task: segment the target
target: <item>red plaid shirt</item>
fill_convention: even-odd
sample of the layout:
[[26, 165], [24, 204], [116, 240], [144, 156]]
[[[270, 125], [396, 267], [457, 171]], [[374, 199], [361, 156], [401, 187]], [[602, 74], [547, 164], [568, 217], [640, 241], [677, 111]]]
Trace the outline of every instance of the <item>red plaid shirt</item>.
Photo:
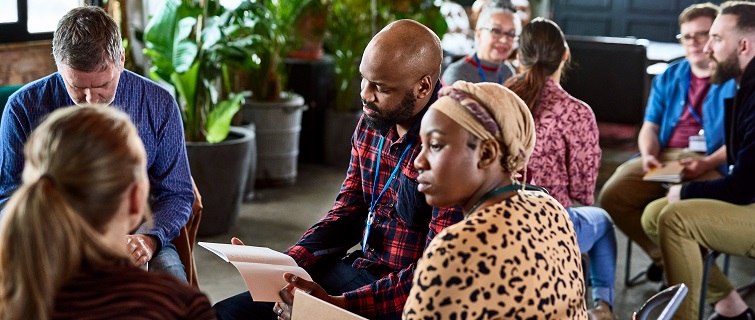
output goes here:
[[[424, 195], [417, 191], [417, 171], [412, 163], [420, 151], [419, 121], [401, 138], [393, 128], [385, 132], [379, 132], [371, 128], [361, 119], [352, 138], [352, 150], [350, 167], [334, 206], [323, 218], [306, 232], [296, 245], [289, 248], [288, 253], [303, 267], [313, 265], [327, 255], [342, 254], [362, 240], [369, 208], [372, 197], [375, 165], [381, 134], [385, 136], [381, 159], [378, 185], [375, 197], [380, 193], [407, 145], [413, 141], [411, 148], [400, 165], [400, 170], [376, 206], [375, 213], [363, 258], [358, 258], [352, 263], [355, 268], [366, 269], [380, 279], [375, 282], [353, 291], [344, 293], [349, 310], [369, 318], [401, 314], [411, 287], [416, 263], [421, 256], [425, 247], [435, 235], [446, 227], [462, 220], [463, 212], [456, 208], [436, 209], [426, 204]], [[436, 93], [428, 106], [435, 100]]]

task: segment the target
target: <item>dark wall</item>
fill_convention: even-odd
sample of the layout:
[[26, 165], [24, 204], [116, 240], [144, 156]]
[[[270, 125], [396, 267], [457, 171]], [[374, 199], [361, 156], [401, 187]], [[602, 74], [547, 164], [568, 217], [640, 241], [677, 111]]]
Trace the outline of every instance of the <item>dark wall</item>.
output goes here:
[[[554, 21], [558, 23], [565, 34], [574, 35], [623, 37], [629, 36], [647, 39], [652, 41], [675, 42], [675, 35], [679, 32], [678, 23], [678, 15], [689, 5], [708, 1], [678, 0], [554, 0], [552, 9]], [[719, 5], [722, 1], [710, 1]]]

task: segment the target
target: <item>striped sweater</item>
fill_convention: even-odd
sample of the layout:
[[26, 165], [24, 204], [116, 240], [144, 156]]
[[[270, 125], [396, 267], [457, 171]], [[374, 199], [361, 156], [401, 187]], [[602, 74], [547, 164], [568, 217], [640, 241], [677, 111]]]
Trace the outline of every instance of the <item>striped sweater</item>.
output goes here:
[[56, 297], [55, 306], [52, 319], [159, 319], [163, 320], [180, 319], [215, 319], [216, 317], [207, 297], [196, 289], [188, 286], [167, 274], [143, 271], [125, 263], [119, 266], [109, 267], [104, 270], [88, 270], [80, 272], [66, 283]]

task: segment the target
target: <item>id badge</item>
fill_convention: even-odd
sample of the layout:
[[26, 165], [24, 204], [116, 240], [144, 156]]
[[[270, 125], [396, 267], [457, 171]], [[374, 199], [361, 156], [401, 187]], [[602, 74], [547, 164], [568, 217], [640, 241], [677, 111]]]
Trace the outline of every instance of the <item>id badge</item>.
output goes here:
[[703, 135], [694, 135], [689, 137], [689, 144], [688, 149], [693, 152], [706, 152], [706, 143], [705, 136]]

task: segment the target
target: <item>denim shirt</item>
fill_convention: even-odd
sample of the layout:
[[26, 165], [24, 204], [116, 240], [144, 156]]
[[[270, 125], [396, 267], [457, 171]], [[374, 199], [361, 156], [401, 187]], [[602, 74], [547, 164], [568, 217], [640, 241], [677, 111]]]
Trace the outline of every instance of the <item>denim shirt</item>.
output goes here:
[[[644, 120], [660, 126], [659, 138], [661, 147], [666, 148], [672, 134], [675, 129], [687, 103], [687, 95], [690, 84], [691, 74], [691, 68], [689, 62], [685, 59], [669, 65], [667, 70], [653, 80], [652, 87], [648, 100]], [[721, 85], [712, 85], [703, 103], [703, 127], [706, 140], [706, 154], [710, 155], [724, 145], [724, 100], [733, 97], [736, 91], [736, 83], [731, 80]], [[721, 173], [726, 173], [726, 166], [722, 165], [718, 169]]]

